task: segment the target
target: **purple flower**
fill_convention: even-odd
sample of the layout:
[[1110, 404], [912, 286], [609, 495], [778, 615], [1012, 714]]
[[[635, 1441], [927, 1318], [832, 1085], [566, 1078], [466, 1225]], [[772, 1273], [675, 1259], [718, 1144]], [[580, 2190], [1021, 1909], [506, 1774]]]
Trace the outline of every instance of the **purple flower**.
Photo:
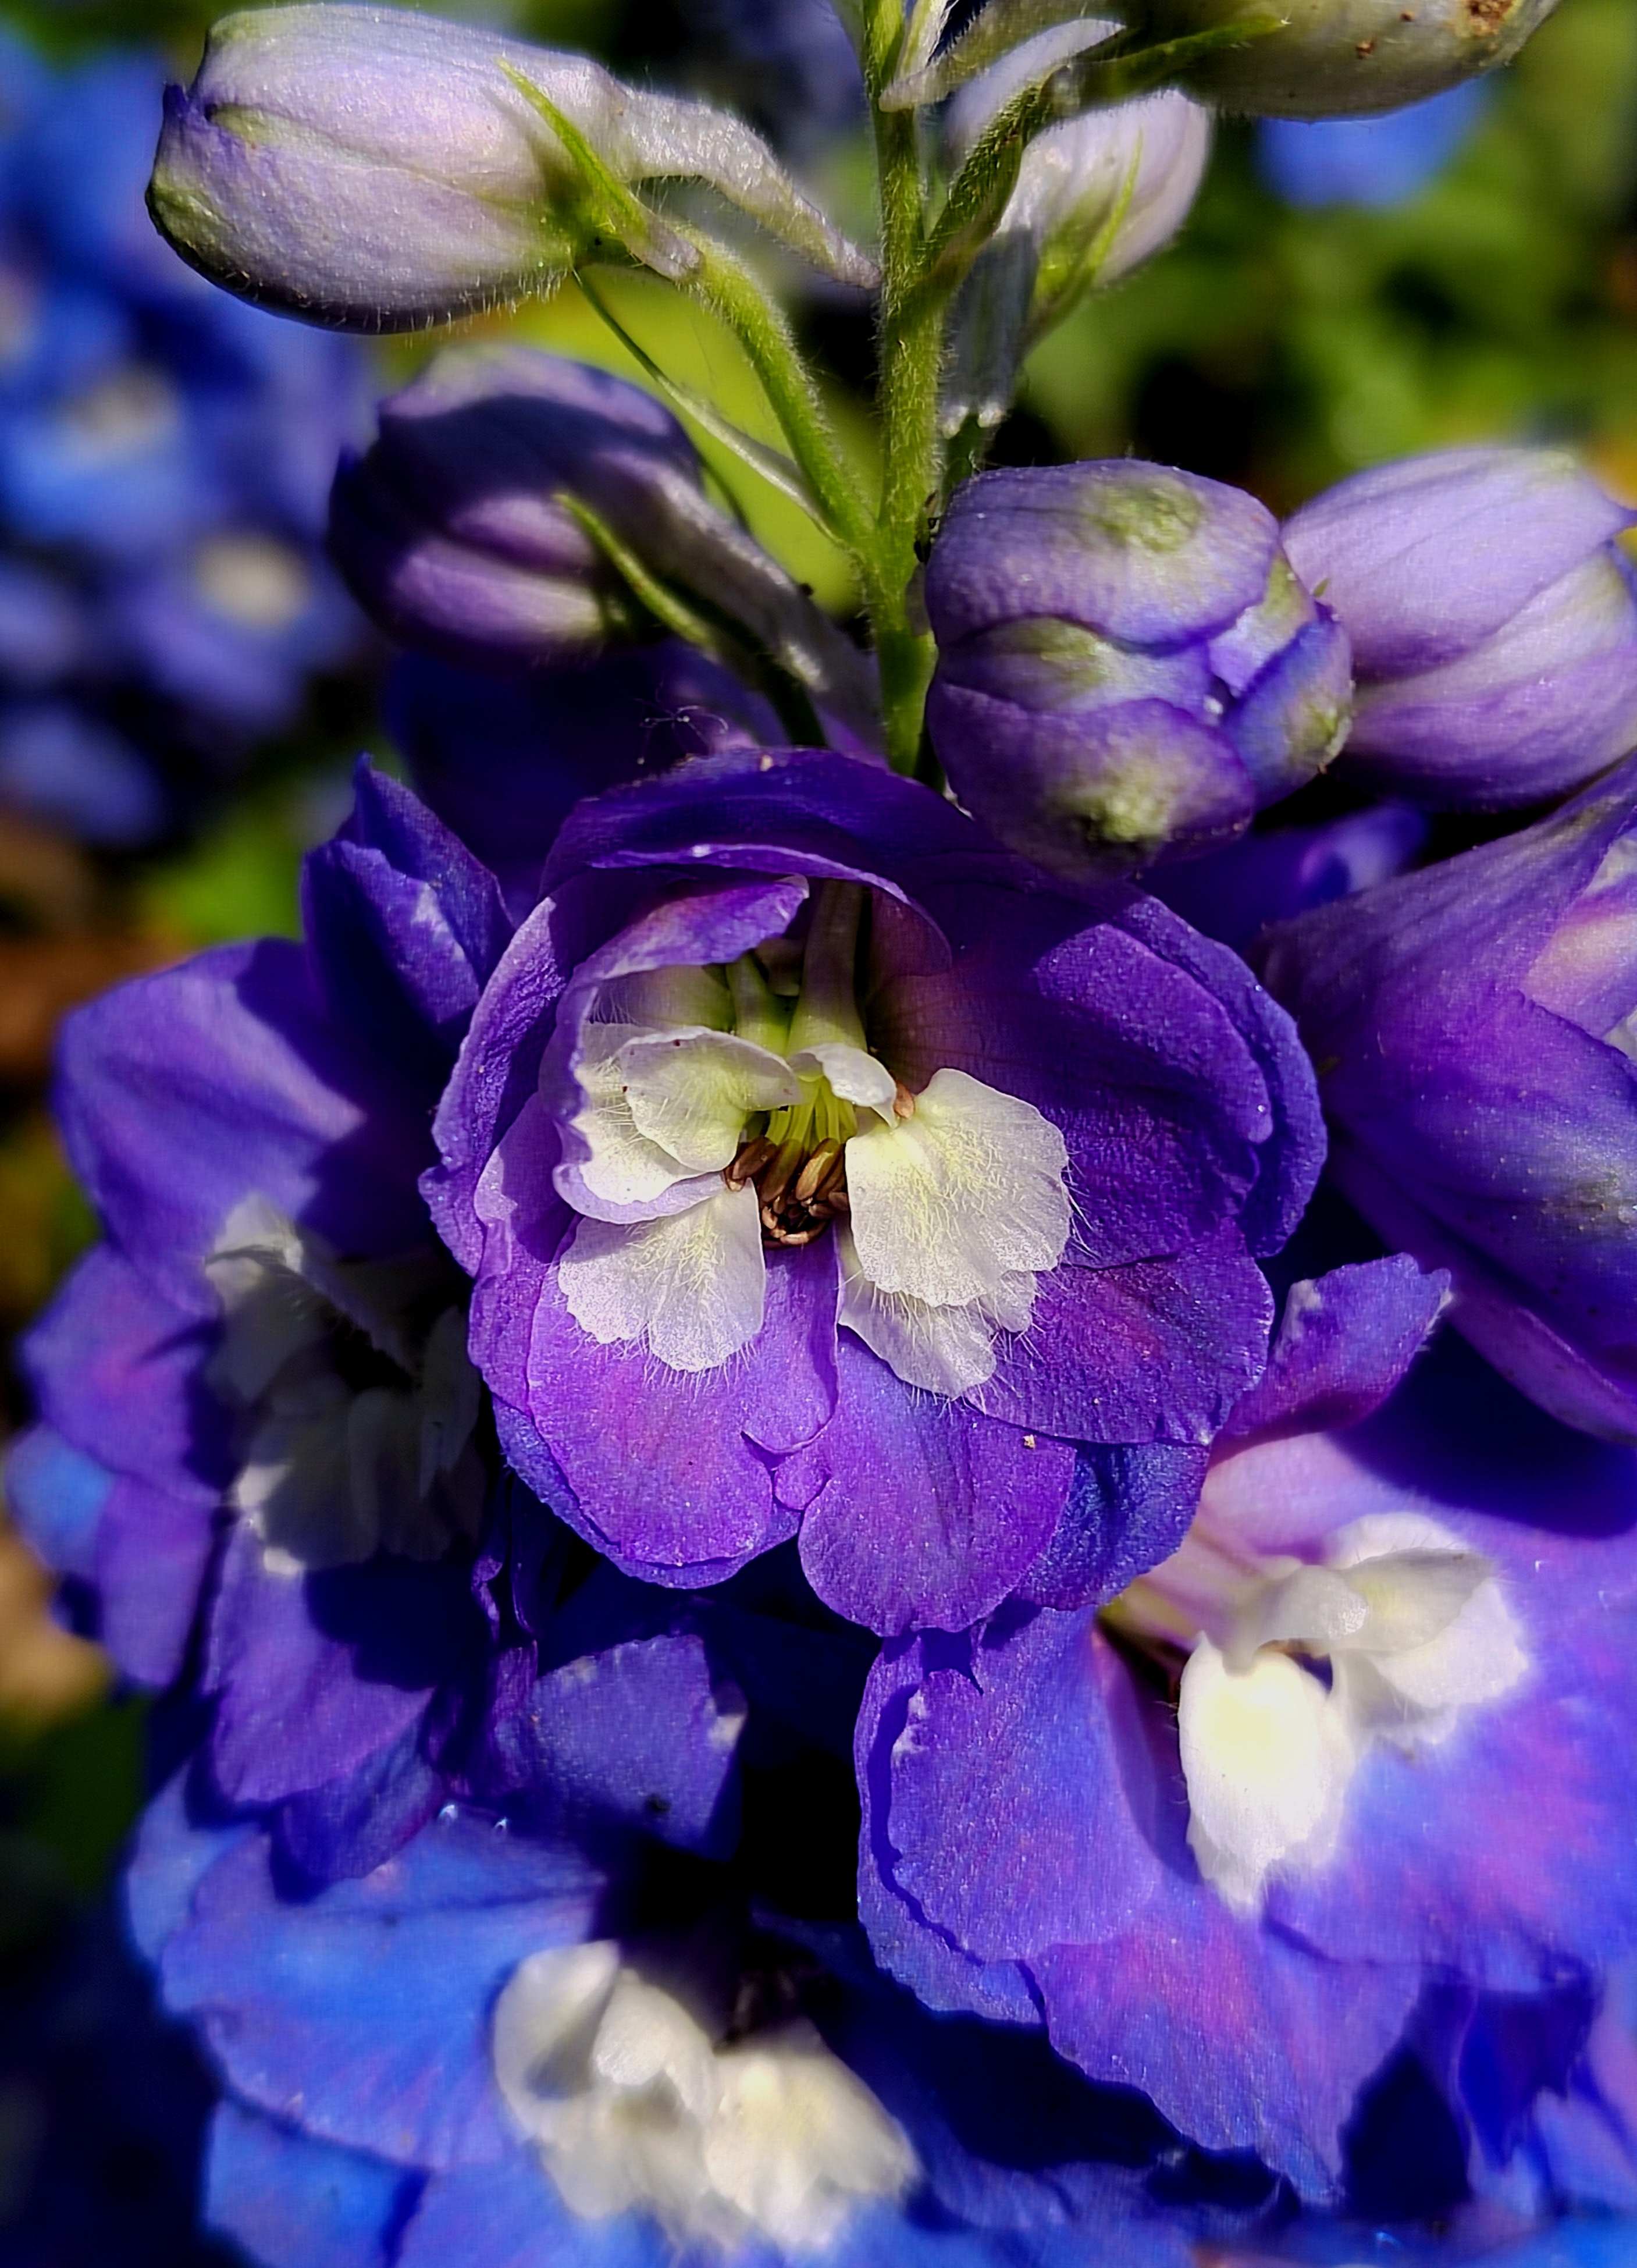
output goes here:
[[[474, 1277], [472, 1339], [511, 1464], [589, 1542], [650, 1581], [712, 1582], [800, 1528], [803, 1561], [821, 1598], [870, 1627], [964, 1626], [1011, 1591], [1074, 1498], [1087, 1492], [1075, 1443], [1201, 1443], [1261, 1367], [1268, 1294], [1249, 1254], [1279, 1245], [1309, 1193], [1319, 1152], [1308, 1064], [1238, 961], [1126, 888], [1090, 905], [1058, 896], [930, 792], [845, 755], [750, 751], [706, 759], [580, 806], [547, 862], [543, 895], [488, 986], [437, 1120], [443, 1164], [425, 1185], [449, 1244]], [[1117, 1498], [1103, 1511], [1106, 1545], [1142, 1552]]]
[[640, 1844], [593, 1850], [567, 1836], [528, 1836], [481, 1811], [451, 1807], [371, 1875], [297, 1901], [286, 1894], [263, 1833], [196, 1822], [175, 1782], [145, 1820], [127, 1891], [133, 1925], [171, 2009], [197, 2024], [224, 2087], [209, 2146], [205, 2221], [269, 2268], [299, 2257], [350, 2268], [386, 2257], [414, 2268], [459, 2257], [476, 2268], [699, 2268], [728, 2257], [769, 2268], [1072, 2268], [1091, 2232], [1112, 2268], [1187, 2268], [1190, 2235], [1243, 2227], [1268, 2190], [1240, 2174], [1238, 2209], [1211, 2209], [1212, 2171], [1130, 2095], [1085, 2086], [1032, 2040], [929, 2019], [875, 1972], [852, 1925], [747, 1921], [734, 1877], [704, 1869], [686, 1888], [698, 1921], [657, 1920], [655, 1871]]
[[1493, 808], [1529, 803], [1578, 786], [1629, 749], [1637, 735], [1637, 585], [1613, 538], [1637, 520], [1562, 452], [1479, 446], [1409, 459], [1358, 475], [1304, 505], [1284, 527], [1286, 549], [1305, 583], [1324, 592], [1351, 637], [1360, 687], [1344, 763], [1363, 781], [1434, 807]]
[[1637, 1888], [1626, 1862], [1634, 1805], [1620, 1734], [1637, 1696], [1637, 1471], [1629, 1454], [1568, 1435], [1512, 1395], [1456, 1342], [1445, 1342], [1393, 1390], [1437, 1307], [1442, 1285], [1396, 1257], [1294, 1286], [1269, 1369], [1221, 1440], [1181, 1549], [1110, 1599], [1105, 1580], [1061, 1586], [1053, 1607], [1007, 1611], [960, 1641], [924, 1636], [884, 1650], [861, 1718], [858, 1756], [867, 1808], [860, 1899], [878, 1957], [931, 2004], [1045, 2021], [1055, 2046], [1092, 2076], [1142, 2087], [1174, 2123], [1212, 2147], [1251, 2146], [1310, 2196], [1334, 2191], [1362, 2098], [1398, 2056], [1431, 1992], [1456, 1984], [1534, 2002], [1626, 1955], [1637, 1932]]
[[1266, 508], [1244, 493], [1186, 473], [1124, 460], [982, 475], [958, 490], [928, 562], [925, 600], [940, 652], [927, 711], [933, 741], [958, 795], [1004, 842], [1073, 883], [1173, 856], [1193, 856], [1241, 834], [1258, 807], [1288, 792], [1327, 763], [1343, 737], [1350, 681], [1347, 637], [1293, 573]]
[[571, 508], [581, 503], [639, 550], [646, 523], [678, 490], [704, 511], [697, 455], [679, 424], [650, 394], [591, 367], [518, 348], [451, 350], [378, 409], [380, 437], [363, 460], [344, 464], [331, 499], [331, 547], [356, 595], [395, 637], [463, 660], [551, 665], [587, 656], [639, 625], [629, 593]]
[[106, 1231], [29, 1336], [25, 1359], [42, 1421], [12, 1452], [7, 1492], [25, 1530], [49, 1562], [94, 1590], [101, 1636], [128, 1675], [156, 1686], [177, 1678], [196, 1632], [204, 1690], [215, 1697], [209, 1746], [215, 1784], [231, 1801], [278, 1807], [284, 1848], [319, 1874], [371, 1864], [440, 1800], [437, 1763], [482, 1692], [489, 1633], [472, 1595], [472, 1558], [491, 1484], [477, 1445], [481, 1390], [465, 1354], [465, 1286], [435, 1239], [415, 1180], [431, 1155], [429, 1115], [472, 1006], [510, 932], [492, 879], [404, 790], [361, 770], [353, 821], [305, 870], [308, 948], [274, 941], [227, 948], [110, 993], [69, 1020], [57, 1101], [67, 1147]]
[[1270, 934], [1261, 954], [1270, 986], [1292, 1011], [1320, 1077], [1339, 1186], [1384, 1238], [1454, 1275], [1456, 1325], [1517, 1386], [1564, 1421], [1617, 1439], [1637, 1439], [1637, 1341], [1633, 1335], [1637, 1106], [1629, 1024], [1637, 999], [1631, 850], [1637, 765], [1628, 764], [1548, 820], [1509, 837], [1307, 915]]

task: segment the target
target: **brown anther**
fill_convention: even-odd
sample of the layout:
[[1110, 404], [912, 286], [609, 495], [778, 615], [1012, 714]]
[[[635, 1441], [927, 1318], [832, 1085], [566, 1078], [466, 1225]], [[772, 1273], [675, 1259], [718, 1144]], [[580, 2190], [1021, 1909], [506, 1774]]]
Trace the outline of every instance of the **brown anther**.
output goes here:
[[826, 1173], [815, 1189], [810, 1201], [814, 1205], [828, 1204], [839, 1190], [844, 1204], [846, 1196], [845, 1183], [846, 1162], [844, 1147], [837, 1144], [834, 1154]]
[[916, 1107], [915, 1097], [900, 1079], [896, 1084], [893, 1103], [894, 1115], [900, 1120], [907, 1120], [915, 1116]]
[[763, 1135], [754, 1138], [742, 1145], [730, 1164], [723, 1169], [723, 1180], [730, 1189], [738, 1190], [755, 1180], [757, 1175], [777, 1152], [777, 1145]]
[[841, 1154], [841, 1145], [833, 1138], [819, 1145], [808, 1158], [795, 1182], [791, 1194], [794, 1204], [809, 1206], [813, 1204]]
[[1368, 58], [1375, 50], [1376, 41], [1372, 39], [1357, 42], [1355, 46], [1355, 53], [1361, 60]]

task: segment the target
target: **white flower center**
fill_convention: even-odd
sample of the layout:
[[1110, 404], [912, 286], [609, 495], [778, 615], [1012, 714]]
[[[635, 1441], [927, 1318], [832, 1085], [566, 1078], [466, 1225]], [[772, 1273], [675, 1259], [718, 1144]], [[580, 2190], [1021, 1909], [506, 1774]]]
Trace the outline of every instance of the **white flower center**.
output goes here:
[[1201, 1873], [1235, 1911], [1254, 1916], [1274, 1873], [1315, 1871], [1332, 1855], [1352, 1778], [1373, 1743], [1384, 1741], [1412, 1753], [1446, 1740], [1465, 1710], [1498, 1699], [1528, 1668], [1519, 1630], [1489, 1561], [1434, 1521], [1407, 1513], [1365, 1518], [1331, 1535], [1323, 1564], [1237, 1553], [1203, 1514], [1178, 1553], [1122, 1595], [1109, 1620], [1134, 1638], [1189, 1647], [1178, 1692], [1178, 1737], [1190, 1811], [1188, 1840]]
[[579, 1326], [603, 1344], [642, 1340], [659, 1360], [683, 1373], [715, 1368], [751, 1343], [763, 1326], [767, 1250], [809, 1244], [836, 1225], [839, 1319], [909, 1383], [951, 1396], [972, 1389], [994, 1372], [996, 1334], [1028, 1327], [1037, 1277], [1061, 1260], [1072, 1225], [1061, 1132], [1032, 1105], [948, 1067], [914, 1096], [870, 1050], [854, 997], [863, 888], [827, 883], [818, 893], [797, 975], [782, 939], [724, 970], [667, 970], [610, 986], [580, 1033], [570, 1067], [582, 1101], [569, 1124], [582, 1155], [558, 1184], [584, 1217], [559, 1270], [566, 1303]]
[[651, 2213], [678, 2245], [707, 2243], [730, 2253], [753, 2238], [796, 2253], [829, 2248], [863, 2200], [901, 2198], [917, 2175], [913, 2149], [882, 2105], [803, 2018], [731, 2044], [716, 2041], [683, 2001], [622, 1962], [619, 1945], [605, 1940], [536, 1953], [515, 1970], [496, 2005], [492, 2052], [500, 2091], [572, 2212], [596, 2220], [636, 2208]]
[[261, 1197], [252, 1196], [235, 1207], [204, 1266], [223, 1303], [225, 1329], [209, 1373], [211, 1383], [246, 1410], [245, 1459], [229, 1498], [261, 1537], [268, 1570], [286, 1575], [364, 1561], [381, 1547], [417, 1560], [440, 1557], [456, 1535], [477, 1535], [485, 1479], [472, 1438], [480, 1409], [481, 1384], [466, 1354], [465, 1311], [447, 1302], [449, 1270], [440, 1256], [417, 1254], [378, 1262], [341, 1262]]

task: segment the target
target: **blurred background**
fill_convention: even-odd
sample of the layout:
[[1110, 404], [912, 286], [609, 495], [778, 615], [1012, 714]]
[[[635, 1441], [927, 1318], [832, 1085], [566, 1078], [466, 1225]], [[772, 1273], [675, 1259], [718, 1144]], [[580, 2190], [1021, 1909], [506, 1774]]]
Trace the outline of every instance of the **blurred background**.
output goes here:
[[[349, 763], [361, 747], [393, 762], [382, 696], [390, 658], [354, 611], [322, 556], [324, 501], [337, 451], [369, 433], [371, 402], [431, 350], [427, 342], [341, 342], [243, 309], [195, 279], [154, 236], [141, 202], [165, 78], [190, 74], [212, 11], [186, 0], [0, 0], [0, 1424], [27, 1418], [15, 1338], [94, 1231], [55, 1142], [47, 1100], [54, 1027], [68, 1006], [128, 974], [238, 935], [295, 930], [298, 860], [345, 814]], [[1394, 118], [1336, 126], [1224, 124], [1204, 191], [1178, 243], [1112, 293], [1087, 303], [1038, 351], [995, 457], [1016, 464], [1132, 452], [1248, 486], [1280, 512], [1358, 467], [1431, 446], [1497, 438], [1573, 443], [1615, 492], [1637, 502], [1637, 4], [1567, 0], [1509, 73]], [[205, 2096], [184, 2043], [153, 2034], [141, 1990], [116, 1961], [105, 1886], [165, 1727], [140, 1699], [112, 1688], [70, 1580], [58, 1592], [0, 1521], [0, 2263], [186, 2261], [191, 2143]], [[522, 0], [461, 11], [547, 43], [590, 49], [625, 72], [738, 103], [855, 227], [865, 187], [856, 77], [826, 0]], [[639, 278], [606, 286], [620, 320], [674, 376], [710, 390], [740, 423], [767, 431], [748, 372], [726, 335]], [[800, 303], [800, 329], [832, 377], [837, 420], [869, 476], [870, 322], [854, 304], [820, 290]], [[851, 604], [846, 566], [799, 514], [727, 475], [759, 534], [841, 612]], [[571, 286], [549, 305], [484, 326], [642, 376]]]

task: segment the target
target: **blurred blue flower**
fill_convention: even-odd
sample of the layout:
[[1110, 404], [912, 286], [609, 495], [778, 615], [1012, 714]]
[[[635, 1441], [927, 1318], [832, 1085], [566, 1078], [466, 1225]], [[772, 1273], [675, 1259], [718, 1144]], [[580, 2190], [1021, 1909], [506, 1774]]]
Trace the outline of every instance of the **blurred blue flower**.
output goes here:
[[1256, 138], [1256, 166], [1264, 183], [1287, 203], [1302, 210], [1345, 204], [1382, 210], [1408, 202], [1433, 181], [1452, 160], [1488, 107], [1489, 88], [1474, 78], [1409, 107], [1371, 116], [1309, 121], [1270, 117], [1259, 122]]
[[143, 190], [158, 126], [164, 69], [155, 57], [116, 52], [55, 77], [18, 48], [6, 48], [0, 129], [0, 802], [107, 848], [152, 841], [184, 814], [187, 790], [241, 758], [249, 742], [294, 721], [312, 672], [341, 663], [358, 646], [362, 625], [319, 550], [329, 481], [341, 445], [357, 435], [365, 413], [368, 365], [354, 348], [273, 320], [209, 289], [162, 243], [144, 210]]

